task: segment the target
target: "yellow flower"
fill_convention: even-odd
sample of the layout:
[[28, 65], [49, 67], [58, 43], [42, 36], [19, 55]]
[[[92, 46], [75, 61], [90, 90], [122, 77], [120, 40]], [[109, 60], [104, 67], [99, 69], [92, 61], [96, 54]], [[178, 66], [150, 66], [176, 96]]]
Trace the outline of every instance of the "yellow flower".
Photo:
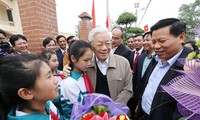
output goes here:
[[195, 45], [198, 46], [200, 46], [200, 38], [199, 38], [196, 43]]
[[196, 54], [196, 52], [193, 52], [189, 53], [187, 57], [188, 59], [192, 59], [195, 58]]

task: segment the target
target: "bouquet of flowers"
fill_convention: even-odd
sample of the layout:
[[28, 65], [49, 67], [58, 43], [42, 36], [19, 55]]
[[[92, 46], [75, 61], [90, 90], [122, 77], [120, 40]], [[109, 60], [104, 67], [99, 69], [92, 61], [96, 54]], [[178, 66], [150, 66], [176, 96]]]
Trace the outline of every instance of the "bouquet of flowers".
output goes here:
[[[181, 73], [182, 73], [182, 75], [175, 78], [165, 85], [161, 87], [165, 90], [165, 91], [171, 95], [174, 99], [178, 101], [178, 102], [177, 106], [179, 111], [184, 117], [179, 120], [181, 120], [185, 119], [200, 120], [200, 57], [199, 50], [189, 54], [187, 58], [183, 59], [185, 58], [178, 59], [180, 60], [178, 61], [184, 65], [184, 70], [176, 70]], [[200, 38], [200, 27], [200, 25], [198, 29], [196, 29], [196, 30]], [[197, 47], [198, 46], [200, 46], [200, 39], [196, 42]]]
[[83, 105], [80, 103], [75, 103], [73, 106], [71, 117], [71, 120], [129, 120], [127, 114], [129, 110], [129, 109], [125, 104], [121, 103], [117, 103], [112, 101], [112, 99], [107, 96], [102, 94], [92, 93], [93, 94], [89, 94], [86, 96], [85, 97], [83, 101], [84, 101], [84, 105]]

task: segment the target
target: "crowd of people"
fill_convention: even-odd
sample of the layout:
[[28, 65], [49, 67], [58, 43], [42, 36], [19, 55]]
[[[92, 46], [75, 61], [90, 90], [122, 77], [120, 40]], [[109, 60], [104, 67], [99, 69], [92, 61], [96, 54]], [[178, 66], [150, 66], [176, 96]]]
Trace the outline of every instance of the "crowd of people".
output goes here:
[[0, 30], [0, 117], [1, 120], [23, 120], [27, 119], [48, 120], [70, 120], [73, 106], [77, 102], [84, 105], [84, 99], [88, 94], [97, 93], [103, 94], [111, 98], [114, 102], [118, 102], [128, 106], [130, 110], [128, 115], [130, 119], [137, 120], [178, 120], [183, 117], [177, 107], [177, 101], [169, 94], [163, 91], [161, 86], [165, 85], [173, 79], [181, 75], [177, 70], [183, 70], [183, 65], [179, 63], [178, 58], [186, 58], [189, 53], [198, 49], [193, 41], [185, 42], [186, 36], [186, 24], [178, 19], [174, 18], [166, 18], [159, 21], [152, 26], [150, 31], [140, 34], [132, 35], [127, 37], [128, 45], [124, 45], [125, 38], [125, 30], [119, 26], [113, 28], [110, 32], [107, 28], [101, 27], [93, 28], [89, 33], [88, 40], [81, 40], [75, 36], [66, 37], [62, 35], [58, 35], [55, 40], [52, 38], [45, 38], [42, 43], [44, 50], [37, 56], [29, 51], [28, 46], [28, 41], [25, 36], [18, 34], [13, 35], [8, 39], [6, 33], [2, 30]]

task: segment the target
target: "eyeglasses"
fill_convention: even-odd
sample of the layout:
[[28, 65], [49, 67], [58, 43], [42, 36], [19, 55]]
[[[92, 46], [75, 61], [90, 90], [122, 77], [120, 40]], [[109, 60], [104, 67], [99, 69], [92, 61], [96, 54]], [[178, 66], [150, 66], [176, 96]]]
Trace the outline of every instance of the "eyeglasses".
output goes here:
[[15, 44], [20, 46], [23, 45], [27, 45], [29, 43], [25, 42], [19, 42], [21, 43], [19, 43]]
[[7, 38], [4, 38], [0, 37], [0, 40], [5, 40]]
[[116, 37], [112, 37], [112, 40], [119, 40], [121, 38]]
[[95, 47], [102, 48], [104, 44], [107, 48], [110, 47], [111, 47], [111, 42], [107, 42], [105, 43], [97, 43], [93, 45], [97, 46]]

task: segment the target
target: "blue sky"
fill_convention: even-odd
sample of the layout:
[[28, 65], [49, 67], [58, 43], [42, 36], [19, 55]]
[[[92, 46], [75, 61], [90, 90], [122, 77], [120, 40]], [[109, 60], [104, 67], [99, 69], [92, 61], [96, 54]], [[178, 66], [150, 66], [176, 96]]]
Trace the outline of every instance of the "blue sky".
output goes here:
[[[179, 7], [183, 4], [188, 4], [195, 1], [196, 0], [151, 0], [151, 2], [144, 17], [141, 22], [141, 19], [144, 13], [145, 9], [142, 9], [146, 7], [150, 0], [109, 0], [109, 8], [110, 16], [113, 21], [116, 21], [119, 15], [124, 12], [131, 12], [135, 14], [136, 10], [134, 7], [134, 4], [139, 2], [138, 15], [138, 20], [137, 24], [141, 23], [140, 24], [139, 27], [143, 28], [147, 23], [150, 27], [159, 20], [164, 18], [171, 17], [178, 17], [178, 13]], [[70, 3], [69, 0], [56, 0], [58, 26], [58, 30], [61, 32], [67, 32], [73, 34], [76, 29], [76, 26], [80, 20], [81, 19], [77, 17], [84, 11], [86, 12], [90, 14], [91, 14], [92, 6], [92, 0], [70, 0]], [[96, 25], [105, 26], [106, 18], [106, 0], [95, 0], [96, 24]], [[135, 24], [132, 25], [135, 26]]]

